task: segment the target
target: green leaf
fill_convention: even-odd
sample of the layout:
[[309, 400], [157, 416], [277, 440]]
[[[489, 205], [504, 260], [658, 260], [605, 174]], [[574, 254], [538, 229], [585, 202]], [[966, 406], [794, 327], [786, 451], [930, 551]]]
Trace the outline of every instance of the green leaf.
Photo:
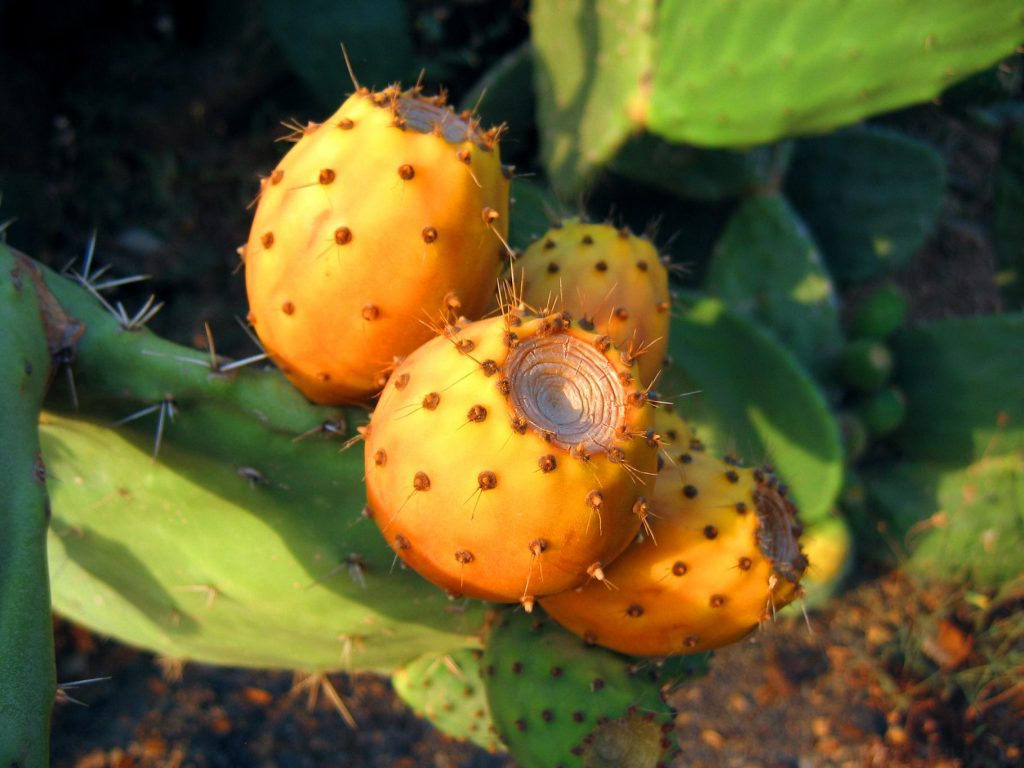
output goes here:
[[799, 142], [787, 180], [786, 191], [815, 234], [833, 276], [840, 282], [862, 281], [877, 277], [907, 264], [933, 230], [940, 210], [945, 189], [945, 171], [942, 159], [936, 151], [927, 145], [891, 131], [874, 128], [854, 128], [833, 135]]
[[806, 228], [784, 198], [776, 195], [753, 198], [744, 202], [734, 215], [714, 252], [705, 282], [706, 290], [724, 300], [733, 310], [771, 330], [809, 369], [819, 374], [826, 372], [842, 343], [837, 302], [831, 279], [822, 262], [820, 254]]
[[363, 85], [380, 88], [398, 80], [416, 76], [412, 69], [412, 46], [404, 4], [398, 0], [264, 0], [263, 6], [265, 19], [272, 38], [281, 50], [291, 68], [306, 84], [325, 107], [336, 107], [354, 90], [341, 50], [344, 44], [358, 81]]
[[532, 5], [531, 14], [532, 40], [535, 52], [535, 82], [538, 98], [538, 124], [541, 136], [542, 158], [558, 194], [570, 197], [595, 169], [607, 162], [642, 119], [646, 94], [645, 77], [649, 77], [655, 41], [651, 32], [655, 15], [656, 0], [640, 0], [625, 4], [608, 0], [543, 0]]
[[957, 80], [986, 67], [1012, 51], [1024, 36], [1024, 19], [1019, 0], [993, 0], [981, 3], [965, 3], [961, 0], [934, 0], [926, 3], [900, 0], [678, 0], [660, 3], [657, 30], [657, 58], [648, 117], [649, 128], [667, 139], [709, 146], [743, 146], [772, 141], [780, 137], [828, 131], [875, 114], [929, 100]]
[[784, 347], [750, 321], [731, 311], [720, 300], [704, 298], [688, 301], [672, 318], [669, 351], [673, 361], [659, 386], [669, 398], [685, 392], [697, 392], [676, 402], [679, 413], [695, 421], [702, 439], [722, 454], [733, 451], [751, 461], [767, 460], [774, 464], [781, 478], [790, 486], [803, 520], [813, 523], [829, 514], [842, 483], [842, 451], [838, 428], [822, 394], [804, 369]]
[[947, 319], [897, 333], [890, 341], [896, 364], [894, 380], [906, 395], [907, 413], [896, 438], [908, 459], [951, 463], [962, 466], [983, 456], [1003, 455], [1024, 448], [1024, 313], [1009, 314]]
[[513, 249], [523, 250], [546, 233], [555, 221], [560, 220], [561, 205], [552, 193], [546, 190], [540, 183], [524, 178], [517, 177], [512, 179], [510, 195], [511, 199], [509, 230], [509, 243]]

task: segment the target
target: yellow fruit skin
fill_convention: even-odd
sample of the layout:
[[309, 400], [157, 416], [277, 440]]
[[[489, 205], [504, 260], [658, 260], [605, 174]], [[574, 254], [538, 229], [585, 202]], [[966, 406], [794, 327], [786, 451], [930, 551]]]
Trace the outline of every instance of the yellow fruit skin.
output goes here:
[[[379, 390], [394, 362], [434, 335], [424, 322], [452, 316], [477, 317], [487, 309], [505, 258], [502, 240], [507, 233], [508, 187], [494, 139], [478, 132], [454, 131], [461, 124], [454, 114], [412, 94], [360, 92], [350, 97], [329, 120], [309, 131], [292, 148], [263, 184], [245, 255], [250, 320], [271, 358], [311, 401], [327, 404], [360, 401]], [[424, 114], [446, 116], [444, 133], [417, 130]], [[417, 107], [419, 119], [399, 128], [402, 105]]]
[[660, 410], [657, 419], [660, 435], [677, 434], [675, 444], [666, 446], [673, 461], [665, 461], [658, 475], [649, 516], [650, 533], [631, 545], [605, 572], [608, 585], [592, 584], [539, 601], [552, 618], [588, 641], [631, 655], [659, 657], [705, 651], [740, 640], [799, 594], [797, 580], [808, 565], [790, 529], [796, 521], [778, 506], [769, 514], [776, 522], [767, 528], [774, 536], [775, 561], [762, 551], [765, 532], [758, 520], [765, 505], [779, 505], [784, 498], [765, 471], [739, 467], [709, 455], [679, 418]]
[[522, 275], [524, 301], [531, 306], [564, 309], [576, 317], [593, 319], [598, 331], [609, 335], [621, 349], [645, 350], [639, 357], [640, 377], [644, 383], [651, 383], [662, 368], [667, 348], [671, 307], [667, 272], [652, 242], [606, 224], [592, 224], [568, 220], [528, 247], [516, 263]]
[[[609, 562], [627, 546], [641, 525], [633, 509], [656, 469], [657, 448], [653, 438], [653, 411], [635, 381], [636, 369], [625, 366], [613, 346], [594, 353], [606, 363], [619, 399], [636, 398], [620, 410], [622, 429], [605, 451], [564, 446], [531, 422], [516, 422], [518, 388], [505, 395], [515, 375], [506, 333], [513, 332], [519, 352], [547, 339], [553, 345], [577, 344], [596, 351], [602, 339], [556, 316], [527, 318], [516, 326], [503, 317], [481, 320], [428, 342], [406, 358], [391, 377], [374, 412], [365, 441], [366, 483], [371, 514], [387, 540], [406, 564], [448, 592], [489, 600], [513, 602], [574, 587], [588, 579], [594, 565]], [[576, 368], [558, 359], [571, 383]]]

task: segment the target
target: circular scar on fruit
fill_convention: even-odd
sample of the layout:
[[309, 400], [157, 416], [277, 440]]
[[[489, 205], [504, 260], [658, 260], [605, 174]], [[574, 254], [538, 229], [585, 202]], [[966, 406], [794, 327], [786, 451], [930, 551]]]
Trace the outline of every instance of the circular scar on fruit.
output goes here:
[[510, 384], [510, 401], [516, 411], [538, 430], [551, 436], [551, 442], [565, 449], [582, 448], [589, 452], [605, 451], [613, 442], [617, 431], [625, 422], [625, 394], [614, 367], [593, 345], [567, 334], [534, 337], [521, 342], [511, 349], [505, 365], [506, 375]]

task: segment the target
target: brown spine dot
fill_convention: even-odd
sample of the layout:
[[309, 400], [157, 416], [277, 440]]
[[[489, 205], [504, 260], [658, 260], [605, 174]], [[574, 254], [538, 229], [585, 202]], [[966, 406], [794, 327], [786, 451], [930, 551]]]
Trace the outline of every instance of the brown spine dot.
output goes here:
[[538, 466], [543, 473], [547, 473], [553, 471], [557, 465], [557, 461], [555, 456], [551, 454], [547, 454], [540, 457], [538, 461]]
[[261, 236], [260, 241], [262, 245], [265, 249], [269, 249], [273, 246], [275, 238], [273, 233], [268, 231]]
[[545, 709], [540, 712], [542, 720], [549, 723], [553, 721], [554, 717], [553, 711], [549, 709]]
[[550, 677], [557, 678], [561, 676], [563, 672], [562, 668], [556, 665], [551, 667], [550, 672]]
[[423, 398], [422, 405], [426, 410], [435, 410], [439, 404], [440, 400], [440, 395], [436, 392], [430, 392]]
[[432, 243], [436, 241], [438, 237], [438, 232], [436, 228], [432, 226], [427, 226], [422, 229], [422, 237], [425, 243]]
[[655, 308], [657, 312], [662, 313], [668, 311], [670, 308], [670, 302], [666, 301], [662, 301], [657, 304]]
[[409, 164], [404, 164], [399, 167], [398, 172], [399, 176], [404, 180], [410, 180], [414, 177], [415, 173], [413, 166]]
[[462, 148], [457, 153], [457, 158], [465, 164], [469, 165], [472, 159], [471, 156], [471, 152], [466, 148]]
[[596, 692], [602, 690], [605, 686], [605, 681], [601, 678], [594, 678], [591, 683], [591, 690]]
[[545, 552], [548, 547], [548, 544], [546, 540], [541, 537], [530, 542], [529, 546], [529, 550], [534, 557], [536, 557]]
[[585, 712], [577, 710], [572, 713], [572, 717], [573, 721], [577, 723], [581, 723], [585, 721], [586, 717]]
[[464, 565], [473, 562], [474, 558], [473, 554], [467, 550], [457, 550], [454, 555], [457, 562]]
[[511, 425], [514, 431], [519, 434], [525, 434], [528, 427], [528, 422], [523, 416], [516, 415], [511, 418]]
[[597, 642], [597, 638], [596, 634], [591, 631], [585, 631], [582, 638], [586, 646], [594, 646]]
[[400, 534], [399, 534], [394, 537], [395, 546], [400, 550], [406, 550], [410, 548], [410, 544], [407, 538]]
[[338, 128], [344, 130], [350, 130], [355, 126], [354, 121], [348, 118], [342, 118], [338, 124]]
[[639, 260], [636, 262], [636, 266], [640, 271], [644, 272], [648, 271], [648, 263], [644, 260]]
[[281, 311], [286, 315], [291, 315], [295, 312], [295, 307], [292, 301], [287, 300], [281, 304]]
[[323, 185], [331, 184], [336, 179], [336, 174], [333, 169], [325, 168], [320, 171], [318, 179], [319, 183]]
[[629, 320], [629, 313], [627, 309], [623, 307], [616, 307], [613, 311], [613, 316], [617, 319], [621, 321]]
[[413, 481], [413, 488], [417, 491], [426, 491], [430, 489], [431, 485], [430, 479], [426, 473], [422, 471], [415, 472], [415, 475]]
[[699, 643], [699, 637], [691, 635], [684, 638], [684, 646], [688, 648], [695, 648]]
[[409, 373], [406, 372], [399, 375], [395, 380], [395, 389], [401, 390], [405, 388], [408, 384], [410, 376]]
[[279, 168], [274, 170], [270, 176], [270, 183], [273, 185], [279, 184], [282, 180], [284, 176], [284, 170]]
[[554, 274], [559, 272], [559, 265], [553, 261], [548, 264], [547, 269], [548, 274]]
[[599, 352], [604, 353], [611, 347], [612, 341], [610, 336], [604, 335], [594, 338], [594, 344]]
[[349, 227], [341, 226], [334, 230], [334, 240], [336, 244], [341, 245], [348, 244], [352, 239], [352, 233]]
[[377, 466], [385, 466], [387, 462], [387, 456], [386, 452], [382, 449], [378, 449], [374, 455], [374, 461]]
[[642, 606], [636, 603], [629, 605], [626, 612], [628, 616], [633, 618], [637, 618], [643, 615], [644, 611]]
[[592, 245], [594, 241], [591, 235], [587, 234], [582, 237], [580, 242], [584, 245]]
[[603, 500], [603, 495], [600, 490], [594, 489], [586, 495], [585, 502], [588, 507], [597, 510], [602, 506]]
[[496, 474], [492, 471], [486, 470], [488, 471], [483, 471], [478, 474], [478, 484], [480, 489], [485, 491], [494, 489], [497, 485], [497, 479]]
[[686, 564], [681, 561], [676, 561], [672, 567], [672, 574], [678, 577], [686, 574], [688, 569]]
[[367, 321], [372, 321], [378, 319], [380, 314], [379, 308], [375, 305], [371, 304], [367, 304], [362, 307], [361, 314], [363, 319]]
[[463, 354], [469, 354], [475, 347], [475, 343], [470, 339], [461, 339], [457, 342], [456, 346], [459, 352]]
[[512, 672], [517, 675], [523, 673], [523, 666], [522, 662], [518, 661], [514, 661], [511, 667]]
[[739, 480], [739, 476], [737, 472], [733, 470], [728, 470], [725, 474], [726, 479], [732, 483], [737, 483]]
[[511, 385], [508, 379], [504, 378], [500, 378], [497, 383], [497, 387], [500, 393], [504, 396], [509, 396], [511, 389]]
[[607, 272], [608, 268], [608, 263], [600, 259], [595, 265], [595, 269], [599, 272]]
[[716, 608], [722, 607], [725, 604], [726, 600], [725, 596], [717, 594], [710, 596], [709, 604], [711, 607]]
[[489, 359], [481, 362], [481, 368], [486, 376], [490, 376], [494, 374], [498, 371], [498, 364], [493, 360]]
[[485, 224], [489, 225], [499, 218], [500, 218], [500, 214], [496, 210], [488, 206], [486, 206], [482, 209], [481, 216]]
[[546, 239], [543, 245], [543, 250], [550, 250], [556, 248], [556, 243], [550, 239]]
[[742, 570], [746, 571], [751, 569], [753, 563], [750, 557], [741, 557], [738, 562], [738, 567]]
[[607, 450], [607, 459], [613, 463], [622, 463], [626, 460], [626, 455], [623, 449], [616, 447], [612, 447]]
[[484, 406], [478, 404], [472, 406], [469, 410], [467, 415], [468, 421], [478, 423], [485, 420], [488, 412]]
[[710, 540], [717, 538], [718, 534], [718, 530], [715, 526], [711, 525], [704, 526], [703, 532], [704, 536]]
[[517, 729], [522, 732], [526, 731], [527, 726], [526, 721], [520, 717], [519, 719], [515, 720], [514, 723]]
[[683, 493], [688, 499], [692, 499], [697, 497], [699, 493], [697, 487], [691, 484], [686, 484], [683, 489]]
[[742, 501], [735, 503], [735, 508], [738, 514], [745, 514], [748, 508], [746, 503]]

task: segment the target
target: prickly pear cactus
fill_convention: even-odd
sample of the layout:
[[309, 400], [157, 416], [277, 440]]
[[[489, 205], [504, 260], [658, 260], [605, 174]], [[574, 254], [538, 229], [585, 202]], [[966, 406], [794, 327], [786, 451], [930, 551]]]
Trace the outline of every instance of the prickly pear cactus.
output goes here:
[[505, 750], [493, 725], [481, 675], [481, 650], [465, 648], [443, 654], [431, 653], [417, 658], [394, 672], [391, 678], [396, 693], [419, 714], [428, 719], [440, 730], [457, 739], [470, 741], [493, 753]]
[[800, 532], [795, 509], [784, 488], [767, 468], [745, 469], [736, 459], [721, 460], [710, 455], [682, 419], [661, 408], [657, 420], [658, 431], [668, 445], [652, 496], [644, 502], [646, 533], [605, 570], [608, 584], [591, 584], [540, 600], [549, 615], [588, 642], [638, 656], [665, 656], [710, 650], [739, 640], [799, 595], [798, 581], [808, 565], [797, 541]]
[[671, 306], [667, 271], [655, 247], [648, 239], [635, 236], [628, 229], [570, 219], [552, 229], [530, 246], [516, 262], [522, 282], [523, 300], [530, 306], [564, 309], [575, 317], [591, 319], [600, 333], [607, 334], [618, 347], [629, 350], [638, 358], [641, 381], [651, 383], [662, 368], [667, 347]]
[[563, 313], [538, 316], [510, 309], [506, 315], [452, 327], [413, 353], [397, 368], [380, 399], [365, 436], [366, 482], [371, 514], [389, 544], [408, 566], [451, 593], [499, 601], [522, 601], [530, 608], [534, 597], [572, 588], [589, 578], [601, 579], [602, 568], [623, 550], [641, 525], [635, 510], [656, 464], [657, 447], [652, 435], [653, 409], [637, 379], [637, 370], [608, 339], [580, 326]]
[[249, 317], [268, 352], [288, 378], [316, 403], [360, 401], [381, 388], [395, 361], [429, 339], [432, 333], [423, 321], [460, 316], [477, 317], [487, 307], [504, 260], [509, 183], [499, 159], [498, 130], [483, 131], [469, 114], [456, 115], [440, 97], [430, 98], [394, 87], [376, 93], [360, 88], [326, 122], [296, 130], [296, 144], [261, 185], [259, 202], [245, 251]]
[[483, 659], [483, 676], [496, 728], [524, 768], [583, 768], [665, 768], [676, 751], [671, 708], [662, 700], [661, 689], [704, 672], [707, 658], [699, 654], [679, 663], [671, 661], [663, 666], [647, 660], [630, 659], [602, 649], [588, 648], [577, 638], [541, 615], [531, 617], [520, 612], [502, 611], [491, 626]]

